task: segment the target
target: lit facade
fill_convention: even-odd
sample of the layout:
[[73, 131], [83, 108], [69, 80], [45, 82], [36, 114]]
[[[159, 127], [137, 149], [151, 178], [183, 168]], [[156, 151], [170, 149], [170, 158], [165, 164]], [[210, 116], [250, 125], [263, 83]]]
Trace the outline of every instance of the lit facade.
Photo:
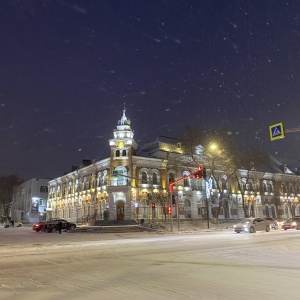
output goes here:
[[[243, 191], [239, 191], [235, 181], [224, 181], [224, 175], [220, 171], [218, 179], [223, 192], [223, 199], [220, 200], [220, 194], [215, 182], [209, 175], [209, 169], [207, 180], [190, 177], [175, 185], [172, 200], [168, 190], [168, 183], [191, 174], [196, 171], [195, 165], [183, 152], [180, 142], [160, 139], [142, 146], [143, 155], [137, 155], [138, 146], [134, 139], [134, 134], [124, 108], [123, 115], [113, 133], [113, 138], [109, 140], [110, 150], [110, 157], [83, 166], [78, 169], [48, 182], [47, 218], [64, 218], [74, 222], [95, 224], [102, 220], [130, 220], [161, 221], [165, 219], [167, 207], [173, 202], [173, 216], [182, 220], [199, 219], [205, 219], [207, 215], [207, 202], [209, 217], [212, 218], [219, 207], [218, 219], [239, 219], [244, 217], [241, 194], [244, 194], [244, 201], [248, 214], [252, 216], [268, 216], [276, 218], [286, 218], [293, 215], [300, 215], [299, 201], [300, 193], [300, 177], [290, 172], [279, 168], [271, 172], [246, 171], [240, 169], [239, 178]], [[181, 157], [179, 165], [173, 162], [174, 157]], [[178, 210], [174, 208], [178, 204]]]

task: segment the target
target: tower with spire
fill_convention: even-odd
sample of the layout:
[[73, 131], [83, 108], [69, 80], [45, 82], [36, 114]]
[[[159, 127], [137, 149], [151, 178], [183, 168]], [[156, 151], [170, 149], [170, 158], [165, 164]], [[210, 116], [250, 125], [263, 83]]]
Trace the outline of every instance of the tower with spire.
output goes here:
[[[111, 151], [111, 171], [117, 171], [113, 174], [119, 173], [127, 176], [131, 176], [132, 162], [132, 156], [136, 154], [137, 146], [138, 146], [134, 139], [134, 132], [131, 127], [131, 122], [126, 116], [126, 108], [124, 104], [123, 114], [121, 118], [118, 122], [117, 126], [113, 133], [114, 138], [109, 140], [109, 143]], [[120, 177], [118, 180], [118, 186], [122, 180]], [[123, 177], [124, 184], [125, 181]]]

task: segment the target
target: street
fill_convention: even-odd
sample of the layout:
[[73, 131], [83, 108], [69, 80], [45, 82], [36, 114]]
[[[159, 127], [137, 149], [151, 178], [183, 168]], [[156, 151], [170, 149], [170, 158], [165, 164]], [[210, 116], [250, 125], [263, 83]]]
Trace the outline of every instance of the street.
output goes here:
[[299, 279], [300, 275], [300, 231], [295, 230], [263, 232], [252, 234], [236, 234], [230, 230], [223, 232], [215, 232], [161, 234], [145, 232], [135, 233], [101, 234], [97, 233], [70, 233], [64, 232], [60, 235], [55, 233], [37, 233], [28, 227], [4, 229], [0, 226], [0, 299], [46, 300], [51, 299], [205, 299], [213, 300], [218, 299], [299, 299], [300, 295]]

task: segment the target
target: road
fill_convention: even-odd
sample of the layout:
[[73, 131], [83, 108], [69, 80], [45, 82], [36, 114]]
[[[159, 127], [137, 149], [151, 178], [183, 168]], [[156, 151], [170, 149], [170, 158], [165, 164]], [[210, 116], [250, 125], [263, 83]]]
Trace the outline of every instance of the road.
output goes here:
[[237, 234], [230, 231], [220, 232], [203, 232], [195, 234], [160, 234], [144, 232], [136, 233], [103, 234], [87, 233], [37, 233], [28, 228], [13, 228], [5, 229], [0, 227], [0, 299], [46, 300], [59, 299], [105, 299], [216, 299], [288, 299], [300, 299], [300, 293], [300, 231], [293, 230], [287, 231], [282, 230], [249, 234]]

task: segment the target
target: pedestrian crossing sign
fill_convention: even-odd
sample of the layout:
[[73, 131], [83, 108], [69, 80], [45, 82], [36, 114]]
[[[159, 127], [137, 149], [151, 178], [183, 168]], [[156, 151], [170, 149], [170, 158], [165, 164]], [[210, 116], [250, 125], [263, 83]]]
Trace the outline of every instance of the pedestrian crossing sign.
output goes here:
[[269, 126], [270, 133], [270, 137], [271, 141], [278, 140], [276, 139], [284, 138], [285, 136], [283, 125], [282, 121], [281, 123], [279, 123]]

